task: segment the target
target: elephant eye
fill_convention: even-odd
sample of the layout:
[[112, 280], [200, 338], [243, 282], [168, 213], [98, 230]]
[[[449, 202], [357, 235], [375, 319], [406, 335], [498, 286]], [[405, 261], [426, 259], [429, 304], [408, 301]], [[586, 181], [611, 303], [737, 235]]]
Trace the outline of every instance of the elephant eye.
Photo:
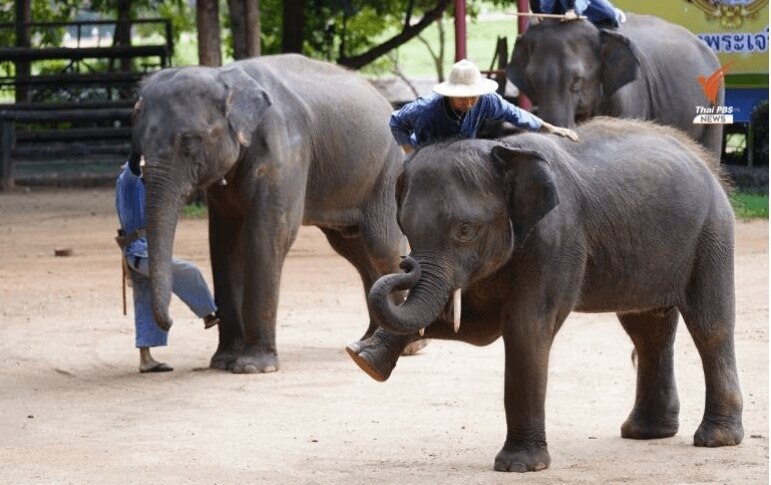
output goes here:
[[200, 151], [201, 137], [196, 134], [185, 134], [181, 136], [180, 143], [180, 147], [182, 151], [186, 156], [190, 156], [196, 154], [199, 149]]
[[474, 239], [478, 233], [479, 227], [471, 223], [466, 222], [459, 225], [456, 232], [455, 237], [456, 240], [461, 243], [467, 243]]
[[577, 92], [581, 90], [582, 84], [582, 80], [580, 77], [576, 77], [573, 81], [570, 88], [572, 92]]

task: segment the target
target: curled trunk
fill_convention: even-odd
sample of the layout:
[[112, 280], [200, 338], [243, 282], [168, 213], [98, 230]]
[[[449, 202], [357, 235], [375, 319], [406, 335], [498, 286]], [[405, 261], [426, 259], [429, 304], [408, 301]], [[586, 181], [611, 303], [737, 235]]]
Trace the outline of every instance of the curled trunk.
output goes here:
[[[377, 280], [370, 291], [368, 301], [372, 315], [383, 328], [393, 333], [402, 334], [415, 334], [437, 319], [444, 308], [453, 289], [452, 281], [447, 265], [441, 262], [437, 263], [428, 258], [419, 263], [410, 256], [405, 259], [401, 265], [405, 272], [386, 275]], [[391, 302], [390, 293], [406, 289], [410, 290], [407, 299], [400, 306]]]

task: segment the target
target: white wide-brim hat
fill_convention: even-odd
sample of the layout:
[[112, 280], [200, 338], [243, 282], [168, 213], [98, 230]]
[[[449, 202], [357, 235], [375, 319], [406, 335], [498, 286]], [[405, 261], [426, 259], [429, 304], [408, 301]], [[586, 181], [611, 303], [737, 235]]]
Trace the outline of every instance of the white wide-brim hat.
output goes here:
[[490, 79], [482, 77], [480, 70], [471, 62], [464, 59], [454, 64], [449, 74], [447, 81], [438, 84], [434, 86], [433, 91], [443, 96], [452, 97], [475, 97], [496, 91], [498, 87], [498, 83]]

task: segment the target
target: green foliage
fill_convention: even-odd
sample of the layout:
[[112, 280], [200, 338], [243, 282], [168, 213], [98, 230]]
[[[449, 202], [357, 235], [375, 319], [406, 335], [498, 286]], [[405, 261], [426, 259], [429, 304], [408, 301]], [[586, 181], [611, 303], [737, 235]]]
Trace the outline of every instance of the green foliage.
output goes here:
[[741, 219], [762, 218], [768, 219], [769, 198], [767, 193], [762, 194], [743, 192], [736, 192], [731, 194], [731, 201], [736, 217]]
[[[117, 11], [117, 0], [91, 0], [87, 2], [80, 0], [31, 0], [31, 22], [67, 22], [79, 19], [115, 19]], [[193, 8], [184, 0], [131, 0], [131, 18], [163, 18], [171, 20], [174, 37], [177, 42], [182, 32], [195, 31], [195, 17]], [[34, 28], [31, 33], [34, 47], [61, 46], [66, 29], [59, 27], [53, 28]], [[15, 0], [0, 0], [0, 23], [13, 23], [16, 19]], [[11, 46], [16, 44], [15, 28], [0, 29], [0, 45]], [[163, 35], [158, 29], [158, 25], [138, 25], [135, 29], [138, 36]], [[1, 63], [0, 68], [0, 75], [14, 76], [14, 63]], [[57, 72], [58, 65], [54, 63], [44, 63], [39, 72]]]
[[[338, 59], [341, 54], [349, 56], [360, 54], [381, 43], [401, 31], [405, 26], [408, 7], [412, 4], [411, 23], [419, 21], [427, 10], [433, 9], [437, 4], [437, 0], [305, 0], [306, 26], [303, 52], [308, 56], [331, 61]], [[283, 2], [279, 0], [260, 0], [262, 39], [262, 53], [271, 54], [280, 52], [283, 32]], [[486, 2], [472, 0], [467, 4], [467, 14], [474, 20]], [[376, 65], [370, 68], [375, 71], [386, 69], [393, 63], [387, 59], [383, 59]], [[452, 16], [452, 3], [444, 16]], [[516, 4], [515, 0], [501, 1], [502, 4]]]
[[183, 218], [194, 219], [205, 219], [208, 213], [206, 205], [201, 203], [192, 203], [183, 207], [181, 214]]
[[[61, 0], [54, 2], [47, 0], [31, 0], [31, 17], [33, 22], [44, 22], [67, 21], [72, 19], [77, 8], [78, 0]], [[56, 28], [54, 29], [37, 29], [30, 33], [36, 36], [35, 46], [42, 47], [60, 45], [64, 33], [63, 29]], [[15, 0], [0, 0], [0, 23], [15, 23], [16, 15]], [[0, 46], [13, 46], [17, 43], [15, 28], [0, 29]], [[0, 63], [0, 76], [13, 76], [15, 72], [13, 62]]]

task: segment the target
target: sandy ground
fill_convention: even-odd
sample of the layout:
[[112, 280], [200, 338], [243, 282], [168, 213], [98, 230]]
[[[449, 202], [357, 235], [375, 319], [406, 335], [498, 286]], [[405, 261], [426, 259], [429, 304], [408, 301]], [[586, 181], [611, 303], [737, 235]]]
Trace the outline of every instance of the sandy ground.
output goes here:
[[[522, 483], [768, 483], [768, 222], [764, 221], [737, 224], [737, 348], [745, 405], [745, 439], [741, 446], [717, 449], [694, 448], [690, 442], [703, 412], [704, 384], [699, 357], [683, 324], [676, 344], [676, 372], [681, 404], [680, 434], [670, 439], [643, 441], [621, 440], [619, 428], [633, 404], [635, 373], [630, 363], [631, 343], [613, 315], [571, 315], [553, 347], [547, 402], [547, 433], [553, 465], [546, 471], [522, 475], [493, 472], [493, 460], [505, 437], [502, 342], [479, 348], [460, 343], [435, 341], [418, 356], [402, 359], [388, 383], [378, 384], [359, 371], [342, 349], [365, 329], [365, 301], [355, 270], [332, 252], [318, 229], [304, 227], [287, 261], [282, 284], [278, 336], [282, 370], [268, 375], [235, 375], [206, 368], [217, 343], [217, 330], [204, 331], [201, 322], [176, 299], [171, 306], [175, 322], [169, 347], [155, 352], [177, 368], [171, 374], [139, 375], [131, 315], [121, 315], [119, 256], [112, 239], [116, 224], [110, 189], [0, 193], [0, 483], [156, 483], [302, 483], [451, 483], [455, 484]], [[210, 282], [205, 220], [183, 220], [178, 231], [175, 254], [198, 262]], [[53, 257], [55, 246], [74, 247], [73, 257]]]

